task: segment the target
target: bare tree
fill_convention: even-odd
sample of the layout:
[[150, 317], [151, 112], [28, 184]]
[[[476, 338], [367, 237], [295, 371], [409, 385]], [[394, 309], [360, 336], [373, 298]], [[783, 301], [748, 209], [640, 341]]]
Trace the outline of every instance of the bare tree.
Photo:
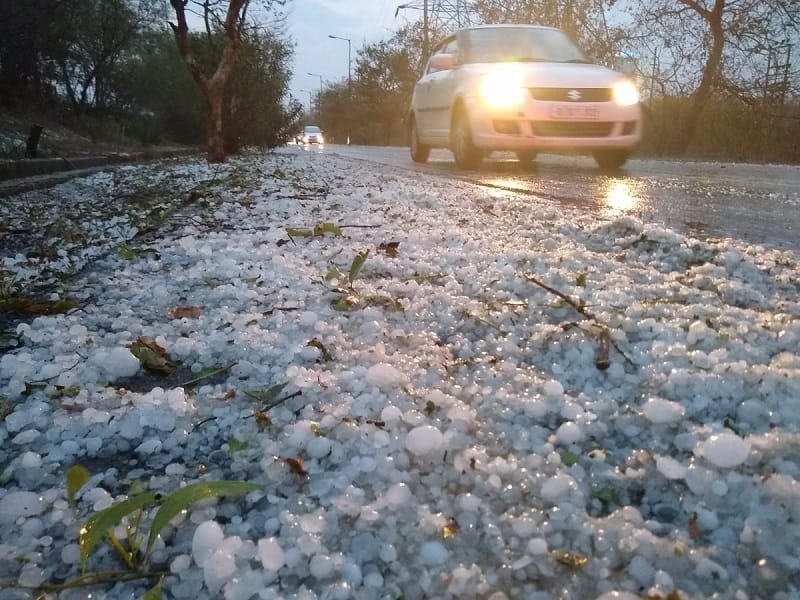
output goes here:
[[[175, 13], [177, 24], [170, 22], [179, 51], [192, 77], [200, 89], [206, 101], [207, 107], [206, 121], [207, 149], [208, 161], [212, 163], [224, 162], [226, 157], [223, 124], [223, 105], [225, 86], [233, 69], [241, 43], [241, 37], [248, 5], [251, 0], [228, 0], [226, 15], [222, 25], [225, 41], [217, 67], [210, 77], [206, 75], [190, 47], [186, 8], [189, 0], [169, 0]], [[208, 16], [206, 16], [207, 29], [210, 31]], [[206, 2], [206, 15], [208, 15], [208, 2]]]
[[724, 93], [744, 98], [760, 92], [769, 83], [770, 61], [780, 60], [784, 87], [788, 87], [790, 72], [792, 41], [797, 42], [800, 10], [796, 0], [639, 0], [635, 16], [636, 30], [632, 38], [640, 40], [650, 56], [658, 56], [668, 78], [662, 72], [661, 83], [665, 89], [671, 88], [680, 95], [687, 95], [689, 99], [668, 150], [676, 154], [684, 154], [694, 138], [705, 109], [715, 94]]

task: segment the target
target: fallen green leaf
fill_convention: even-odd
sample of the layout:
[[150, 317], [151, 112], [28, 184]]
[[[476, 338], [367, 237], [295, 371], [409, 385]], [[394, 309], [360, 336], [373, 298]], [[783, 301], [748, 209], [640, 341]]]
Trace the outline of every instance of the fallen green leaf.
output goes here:
[[241, 481], [216, 481], [214, 482], [201, 482], [188, 485], [175, 491], [164, 499], [153, 520], [149, 534], [145, 552], [145, 561], [149, 555], [151, 548], [161, 531], [174, 517], [197, 501], [212, 497], [231, 496], [238, 496], [262, 489], [262, 486], [253, 483]]
[[344, 274], [334, 265], [329, 268], [324, 278], [326, 282], [327, 281], [338, 280], [344, 278]]
[[239, 452], [243, 451], [249, 448], [249, 444], [247, 442], [243, 441], [236, 440], [235, 437], [227, 440], [227, 444], [230, 452], [232, 453]]
[[602, 486], [598, 484], [592, 484], [591, 489], [592, 495], [596, 498], [607, 504], [614, 504], [619, 505], [620, 503], [619, 493], [615, 488], [608, 486]]
[[352, 295], [342, 296], [331, 301], [331, 306], [334, 310], [342, 312], [351, 310], [359, 305], [360, 301], [358, 296]]
[[291, 237], [313, 237], [314, 233], [312, 230], [308, 229], [293, 228], [287, 227], [286, 230], [287, 235]]
[[153, 587], [146, 591], [141, 600], [162, 600], [163, 597], [162, 592], [162, 580], [158, 580], [160, 581]]
[[349, 271], [348, 278], [351, 285], [357, 277], [363, 266], [369, 254], [369, 249], [365, 249], [357, 253], [353, 260]]
[[275, 402], [284, 389], [288, 385], [288, 381], [283, 383], [277, 384], [262, 390], [251, 390], [245, 392], [248, 396], [262, 403], [269, 405]]
[[322, 236], [329, 233], [335, 236], [342, 236], [343, 234], [341, 228], [333, 223], [326, 222], [317, 225], [314, 227], [313, 234], [315, 236]]
[[118, 256], [124, 260], [131, 260], [135, 259], [137, 255], [136, 251], [131, 248], [124, 243], [119, 243], [117, 247]]
[[565, 449], [560, 453], [561, 463], [568, 467], [572, 466], [578, 462], [579, 456], [573, 452], [569, 450]]
[[77, 501], [75, 500], [77, 492], [87, 483], [90, 478], [90, 473], [86, 468], [80, 465], [73, 465], [66, 471], [66, 487], [69, 505], [74, 509]]
[[79, 532], [79, 545], [81, 560], [81, 571], [85, 572], [89, 556], [96, 545], [104, 535], [124, 518], [132, 513], [156, 502], [155, 496], [150, 493], [144, 493], [127, 499], [95, 513], [89, 517]]
[[307, 342], [307, 346], [313, 347], [319, 350], [322, 355], [324, 361], [333, 361], [333, 356], [329, 350], [315, 337]]

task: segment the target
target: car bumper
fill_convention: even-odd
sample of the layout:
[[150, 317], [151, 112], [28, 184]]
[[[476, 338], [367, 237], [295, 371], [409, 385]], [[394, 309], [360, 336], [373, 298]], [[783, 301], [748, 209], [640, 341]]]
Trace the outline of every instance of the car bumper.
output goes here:
[[622, 107], [610, 102], [564, 104], [560, 103], [529, 101], [525, 106], [509, 110], [489, 110], [477, 100], [467, 101], [467, 110], [470, 120], [473, 145], [484, 150], [509, 150], [634, 149], [641, 140], [642, 119], [640, 105]]

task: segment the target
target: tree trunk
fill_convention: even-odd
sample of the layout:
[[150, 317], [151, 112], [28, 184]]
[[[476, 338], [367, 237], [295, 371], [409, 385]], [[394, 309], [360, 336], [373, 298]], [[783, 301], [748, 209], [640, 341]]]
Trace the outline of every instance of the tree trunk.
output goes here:
[[207, 106], [206, 126], [207, 128], [207, 159], [209, 163], [221, 163], [225, 161], [226, 157], [223, 126], [223, 110], [224, 86], [212, 86], [208, 88], [206, 96]]
[[693, 0], [678, 0], [683, 4], [698, 12], [708, 24], [712, 37], [712, 44], [700, 84], [694, 93], [681, 129], [676, 139], [673, 151], [680, 155], [685, 154], [693, 139], [702, 112], [713, 94], [720, 70], [725, 42], [725, 35], [722, 23], [722, 16], [727, 0], [716, 0], [713, 9], [709, 11], [702, 8]]
[[176, 14], [177, 24], [170, 23], [180, 53], [186, 66], [205, 98], [207, 105], [206, 121], [207, 131], [207, 158], [210, 163], [223, 163], [226, 157], [223, 124], [223, 105], [225, 85], [235, 64], [240, 42], [242, 20], [249, 0], [229, 0], [224, 29], [226, 40], [219, 63], [214, 73], [210, 78], [206, 76], [189, 47], [189, 35], [185, 12], [185, 0], [169, 0]]

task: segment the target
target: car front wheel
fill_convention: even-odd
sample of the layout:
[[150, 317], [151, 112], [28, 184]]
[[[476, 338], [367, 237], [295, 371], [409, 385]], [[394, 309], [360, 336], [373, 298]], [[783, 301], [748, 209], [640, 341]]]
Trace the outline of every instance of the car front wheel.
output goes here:
[[630, 155], [630, 151], [626, 150], [599, 150], [593, 152], [593, 156], [599, 167], [606, 169], [617, 169], [623, 166], [626, 162]]
[[430, 154], [430, 147], [424, 144], [420, 143], [418, 133], [415, 117], [412, 116], [409, 131], [410, 140], [409, 141], [411, 158], [415, 163], [426, 163]]
[[470, 127], [466, 112], [462, 108], [458, 108], [454, 116], [451, 134], [451, 149], [457, 166], [462, 169], [475, 169], [479, 166], [483, 156], [482, 151], [476, 148], [473, 143]]
[[531, 150], [519, 150], [521, 151], [516, 151], [516, 155], [520, 163], [527, 164], [532, 163], [536, 158], [538, 152]]

